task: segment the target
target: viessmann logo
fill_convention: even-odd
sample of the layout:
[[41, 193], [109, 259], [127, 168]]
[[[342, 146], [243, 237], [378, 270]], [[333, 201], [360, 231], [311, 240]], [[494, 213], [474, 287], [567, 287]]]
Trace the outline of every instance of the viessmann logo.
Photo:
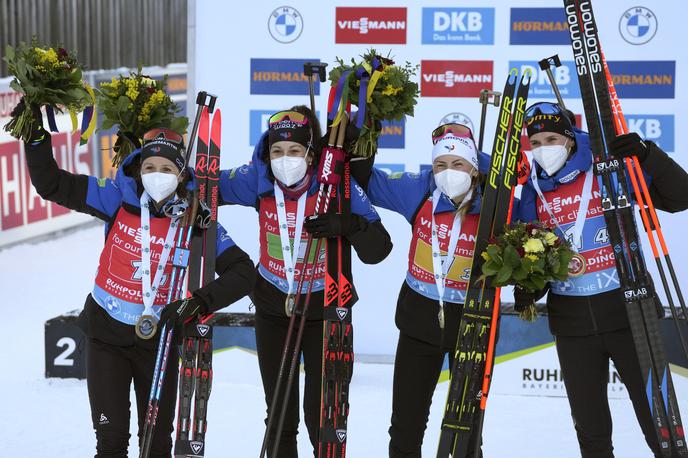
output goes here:
[[407, 9], [392, 7], [375, 7], [371, 8], [355, 7], [336, 7], [336, 22], [335, 43], [391, 44], [406, 44], [407, 19]]
[[493, 86], [493, 61], [446, 61], [424, 60], [421, 64], [421, 95], [427, 97], [478, 97], [481, 90], [486, 89], [491, 90]]

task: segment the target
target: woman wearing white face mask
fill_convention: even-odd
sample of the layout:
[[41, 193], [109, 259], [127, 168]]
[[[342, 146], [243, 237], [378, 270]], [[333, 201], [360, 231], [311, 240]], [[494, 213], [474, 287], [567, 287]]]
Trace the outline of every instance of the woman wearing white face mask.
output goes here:
[[[32, 183], [41, 197], [76, 211], [92, 215], [106, 222], [105, 241], [92, 291], [88, 296], [77, 323], [85, 334], [87, 378], [92, 420], [97, 440], [97, 457], [126, 457], [130, 434], [130, 388], [133, 380], [139, 424], [143, 425], [152, 379], [157, 347], [157, 335], [143, 341], [133, 330], [148, 303], [144, 299], [144, 290], [151, 288], [155, 293], [149, 305], [170, 325], [181, 325], [185, 318], [219, 310], [249, 293], [255, 277], [251, 260], [231, 239], [218, 223], [216, 270], [220, 277], [193, 293], [182, 313], [178, 312], [181, 300], [166, 306], [173, 252], [163, 246], [170, 240], [175, 241], [176, 225], [165, 213], [166, 204], [175, 194], [182, 197], [193, 183], [189, 181], [194, 172], [185, 169], [182, 137], [166, 129], [156, 129], [146, 134], [144, 145], [125, 159], [114, 180], [73, 174], [59, 168], [53, 157], [50, 134], [40, 126], [25, 145], [27, 162]], [[165, 380], [150, 457], [170, 457], [176, 397], [177, 364], [169, 364]], [[177, 361], [177, 348], [173, 346], [171, 361]], [[37, 122], [43, 123], [37, 107], [34, 111]], [[160, 271], [160, 275], [145, 274]], [[151, 254], [144, 257], [142, 251]]]
[[[514, 291], [517, 311], [540, 298], [549, 290], [547, 302], [550, 331], [555, 337], [557, 350], [581, 451], [583, 458], [612, 458], [611, 419], [607, 397], [610, 358], [626, 386], [647, 443], [656, 457], [663, 456], [656, 437], [628, 321], [602, 208], [598, 182], [592, 170], [593, 160], [587, 133], [573, 126], [568, 114], [555, 104], [542, 102], [527, 108], [525, 120], [535, 162], [529, 180], [523, 187], [516, 217], [525, 222], [538, 220], [558, 229], [572, 244], [577, 253], [569, 267], [570, 277], [567, 282], [551, 282], [545, 291], [533, 294], [518, 289]], [[619, 159], [632, 154], [637, 154], [644, 172], [650, 179], [650, 193], [656, 207], [668, 211], [679, 211], [688, 208], [687, 174], [665, 153], [651, 142], [641, 140], [636, 133], [619, 136], [611, 142], [609, 153]], [[659, 304], [658, 311], [663, 317], [663, 310]]]
[[[395, 322], [400, 331], [396, 354], [393, 387], [393, 409], [391, 419], [389, 453], [390, 458], [420, 458], [423, 438], [428, 418], [431, 400], [446, 354], [453, 358], [471, 264], [480, 209], [482, 173], [489, 165], [489, 157], [477, 151], [470, 129], [464, 125], [452, 124], [439, 127], [433, 132], [432, 169], [415, 173], [394, 173], [390, 175], [379, 169], [373, 168], [371, 173], [365, 166], [351, 170], [360, 181], [367, 184], [367, 193], [373, 204], [402, 214], [412, 227], [412, 236], [408, 256], [408, 269], [398, 297]], [[476, 438], [472, 437], [469, 456], [476, 446]]]
[[[391, 250], [391, 241], [371, 203], [353, 179], [351, 185], [351, 216], [345, 216], [332, 212], [313, 218], [319, 186], [315, 172], [322, 147], [319, 123], [306, 106], [299, 106], [276, 113], [269, 119], [269, 127], [257, 144], [250, 164], [222, 172], [220, 182], [222, 204], [237, 204], [254, 207], [259, 215], [260, 260], [257, 267], [259, 276], [251, 297], [256, 308], [256, 331], [257, 351], [267, 406], [271, 405], [289, 321], [285, 307], [288, 294], [296, 291], [303, 264], [303, 250], [309, 232], [316, 237], [341, 237], [352, 245], [361, 261], [370, 264], [380, 262]], [[317, 446], [319, 425], [322, 352], [322, 319], [324, 296], [324, 246], [322, 251], [314, 256], [317, 260], [310, 303], [301, 347], [305, 368], [304, 417], [312, 445]], [[297, 437], [299, 419], [299, 383], [293, 383], [279, 448], [279, 458], [297, 457]], [[306, 294], [311, 268], [306, 271], [302, 292]], [[269, 437], [268, 450], [271, 456], [274, 437]]]

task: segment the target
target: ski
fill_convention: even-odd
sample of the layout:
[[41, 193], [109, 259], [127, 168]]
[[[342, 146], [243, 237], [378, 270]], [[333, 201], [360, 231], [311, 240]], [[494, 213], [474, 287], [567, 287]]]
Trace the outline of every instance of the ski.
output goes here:
[[[179, 378], [179, 390], [177, 430], [174, 452], [175, 458], [204, 457], [207, 410], [212, 381], [212, 326], [210, 322], [212, 314], [185, 326]], [[198, 182], [198, 200], [203, 209], [201, 227], [194, 240], [201, 250], [193, 259], [191, 264], [194, 275], [190, 276], [188, 289], [192, 291], [214, 280], [216, 251], [218, 194], [219, 189], [221, 132], [221, 113], [219, 109], [214, 112], [211, 126], [209, 108], [203, 107], [200, 123], [196, 161], [196, 178]], [[191, 415], [192, 395], [193, 397], [193, 419]]]
[[[351, 267], [351, 245], [341, 237], [327, 240], [324, 308], [323, 306], [323, 353], [319, 442], [318, 458], [342, 458], [346, 456], [347, 425], [349, 409], [349, 387], [353, 370], [353, 333], [351, 308], [352, 304]], [[342, 178], [336, 191], [336, 205], [332, 210], [344, 214], [351, 214], [351, 187], [350, 162], [346, 159]], [[340, 125], [340, 133], [336, 147], [343, 148], [345, 125]]]
[[516, 180], [516, 165], [520, 149], [520, 140], [530, 81], [530, 73], [524, 74], [518, 81], [518, 70], [513, 68], [509, 73], [503, 92], [493, 146], [490, 166], [483, 195], [470, 276], [450, 376], [449, 386], [437, 453], [438, 458], [467, 456], [470, 440], [474, 437], [476, 453], [480, 446], [479, 427], [475, 428], [476, 423], [481, 424], [487, 393], [483, 379], [491, 377], [491, 362], [487, 365], [487, 353], [493, 354], [499, 311], [499, 290], [480, 280], [482, 261], [481, 253], [486, 249], [489, 238], [501, 234], [509, 216]]
[[608, 229], [608, 236], [614, 250], [616, 267], [641, 371], [641, 376], [646, 387], [648, 402], [663, 457], [672, 457], [674, 451], [681, 456], [688, 456], [683, 429], [670, 371], [659, 330], [659, 320], [656, 313], [654, 289], [642, 255], [638, 233], [633, 213], [633, 205], [626, 178], [627, 171], [623, 162], [609, 155], [608, 144], [616, 135], [614, 117], [604, 67], [604, 60], [590, 0], [564, 0], [564, 4], [579, 82], [594, 159], [594, 171], [600, 184], [605, 221]]

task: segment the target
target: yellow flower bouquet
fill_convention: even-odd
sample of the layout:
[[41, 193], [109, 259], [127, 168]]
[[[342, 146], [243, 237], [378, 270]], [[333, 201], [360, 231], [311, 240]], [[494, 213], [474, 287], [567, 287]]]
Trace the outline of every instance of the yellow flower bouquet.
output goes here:
[[[515, 223], [509, 227], [499, 236], [490, 240], [486, 249], [481, 255], [484, 260], [482, 267], [482, 279], [490, 278], [492, 286], [499, 287], [510, 285], [515, 285], [531, 293], [545, 289], [546, 282], [555, 281], [566, 281], [569, 276], [568, 266], [574, 255], [573, 251], [568, 242], [561, 239], [552, 229], [537, 223]], [[520, 313], [521, 318], [532, 321], [536, 313], [535, 307], [533, 303], [524, 312]]]
[[76, 113], [86, 110], [82, 127], [82, 140], [86, 140], [95, 123], [92, 113], [94, 98], [92, 90], [82, 80], [83, 67], [78, 61], [75, 54], [61, 47], [50, 47], [39, 44], [35, 36], [30, 44], [22, 42], [17, 47], [7, 46], [3, 60], [8, 64], [9, 73], [14, 77], [10, 84], [11, 89], [23, 94], [24, 109], [17, 113], [13, 113], [12, 119], [4, 126], [5, 130], [16, 138], [28, 141], [39, 126], [39, 120], [35, 119], [32, 108], [46, 106], [50, 131], [57, 131], [54, 113], [66, 110], [71, 114], [73, 130], [77, 129]]
[[118, 137], [114, 145], [113, 166], [117, 167], [133, 150], [141, 145], [143, 136], [148, 130], [159, 127], [168, 128], [181, 134], [185, 134], [188, 124], [188, 118], [175, 116], [181, 110], [164, 90], [167, 78], [166, 75], [161, 82], [142, 74], [140, 67], [136, 73], [132, 73], [128, 76], [113, 77], [110, 82], [101, 83], [97, 95], [98, 106], [104, 116], [100, 130], [107, 130], [115, 125], [119, 127]]

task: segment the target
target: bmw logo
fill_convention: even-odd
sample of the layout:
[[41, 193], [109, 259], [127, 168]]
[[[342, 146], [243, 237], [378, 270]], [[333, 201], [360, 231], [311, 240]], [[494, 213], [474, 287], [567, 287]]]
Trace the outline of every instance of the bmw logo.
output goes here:
[[471, 132], [474, 132], [474, 127], [472, 122], [470, 118], [466, 115], [462, 113], [457, 112], [453, 112], [444, 116], [440, 121], [438, 125], [439, 126], [450, 123], [454, 123], [461, 124], [468, 126], [471, 130]]
[[656, 35], [658, 24], [657, 19], [653, 12], [647, 8], [643, 7], [633, 7], [624, 12], [619, 23], [619, 30], [623, 39], [629, 43], [635, 45], [641, 45], [650, 41]]
[[121, 309], [120, 308], [119, 302], [114, 298], [110, 296], [105, 300], [105, 304], [107, 308], [111, 313], [115, 315], [119, 313]]
[[281, 6], [273, 11], [270, 16], [268, 22], [268, 30], [273, 39], [281, 43], [291, 43], [298, 39], [302, 32], [303, 28], [303, 20], [301, 14], [294, 8], [287, 6]]

